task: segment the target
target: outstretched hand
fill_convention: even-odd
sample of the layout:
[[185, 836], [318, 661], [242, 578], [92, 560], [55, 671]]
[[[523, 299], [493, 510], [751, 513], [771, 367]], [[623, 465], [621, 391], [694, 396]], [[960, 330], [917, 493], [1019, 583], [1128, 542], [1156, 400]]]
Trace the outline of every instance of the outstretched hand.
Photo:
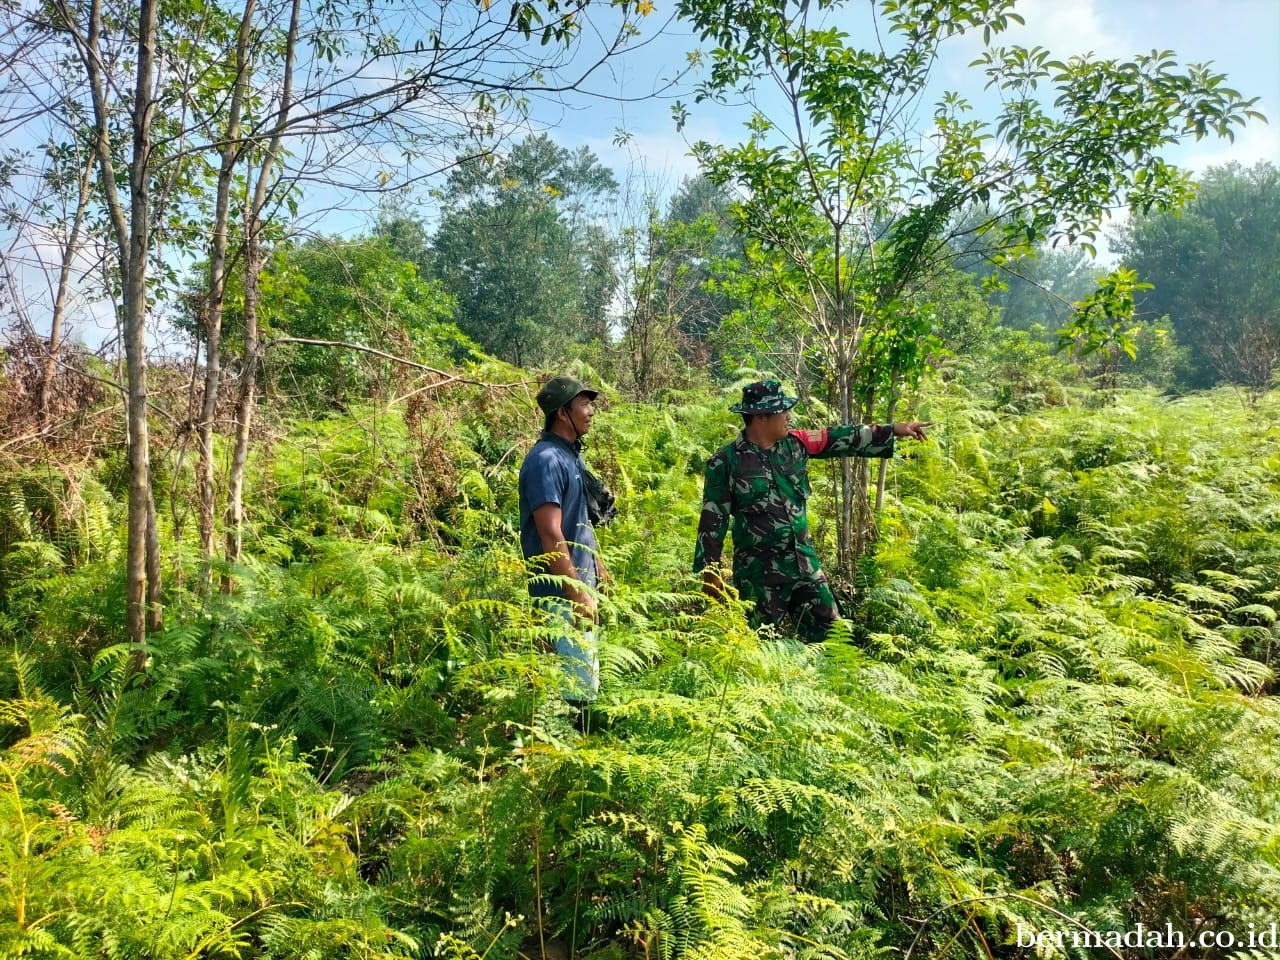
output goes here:
[[928, 440], [925, 431], [925, 427], [931, 427], [935, 424], [931, 421], [923, 422], [913, 421], [911, 422], [894, 424], [894, 437], [908, 437], [920, 441]]

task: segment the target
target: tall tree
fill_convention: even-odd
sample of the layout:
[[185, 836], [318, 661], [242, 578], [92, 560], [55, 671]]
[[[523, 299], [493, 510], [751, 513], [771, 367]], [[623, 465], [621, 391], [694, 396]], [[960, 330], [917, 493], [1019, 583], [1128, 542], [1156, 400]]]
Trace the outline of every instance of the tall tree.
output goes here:
[[[1126, 203], [1139, 210], [1176, 208], [1189, 197], [1188, 178], [1162, 158], [1161, 150], [1186, 136], [1229, 135], [1252, 113], [1252, 106], [1206, 66], [1180, 69], [1172, 54], [1157, 52], [1125, 61], [1078, 57], [1058, 62], [1046, 50], [990, 45], [1017, 15], [1014, 0], [882, 0], [871, 7], [862, 45], [845, 30], [855, 4], [756, 0], [727, 7], [713, 0], [682, 0], [677, 8], [712, 45], [710, 74], [698, 91], [698, 100], [747, 100], [757, 105], [742, 143], [726, 147], [701, 142], [695, 149], [710, 177], [739, 188], [734, 213], [756, 250], [752, 255], [779, 301], [810, 340], [840, 415], [848, 420], [874, 417], [878, 395], [859, 358], [867, 333], [897, 322], [911, 284], [954, 260], [958, 235], [975, 230], [993, 235], [999, 260], [1015, 259], [1047, 241], [1092, 242], [1109, 210]], [[984, 122], [962, 96], [944, 92], [930, 111], [925, 104], [941, 45], [966, 32], [983, 36], [984, 50], [975, 63], [1002, 101], [996, 117]], [[846, 463], [841, 485], [840, 566], [847, 573], [870, 528], [865, 479]], [[973, 226], [963, 214], [981, 206], [991, 215]], [[763, 103], [782, 103], [770, 113]]]
[[552, 360], [571, 344], [604, 338], [607, 333], [607, 306], [615, 287], [609, 237], [603, 225], [602, 204], [617, 189], [613, 174], [585, 147], [573, 151], [556, 145], [546, 134], [528, 138], [502, 157], [488, 155], [466, 160], [453, 171], [442, 195], [443, 212], [433, 245], [436, 271], [446, 290], [457, 299], [457, 327], [493, 354], [522, 366]]
[[[121, 323], [127, 368], [126, 401], [127, 459], [129, 466], [127, 551], [126, 562], [126, 619], [130, 638], [139, 643], [162, 624], [162, 587], [158, 534], [151, 482], [146, 351], [146, 322], [148, 310], [148, 270], [152, 253], [152, 178], [155, 172], [151, 132], [157, 104], [154, 93], [159, 0], [140, 0], [133, 26], [134, 81], [130, 93], [131, 148], [128, 154], [127, 195], [122, 197], [117, 182], [117, 152], [112, 140], [113, 79], [106, 67], [109, 44], [103, 33], [111, 28], [100, 0], [91, 0], [87, 12], [58, 3], [56, 10], [70, 36], [87, 77], [95, 125], [93, 147], [99, 170], [97, 186], [108, 214], [122, 294]], [[134, 663], [140, 668], [143, 661], [139, 652]]]
[[424, 278], [432, 273], [431, 239], [427, 225], [409, 209], [399, 197], [389, 197], [383, 199], [372, 235], [385, 242], [392, 253], [399, 259], [414, 265], [418, 274]]
[[647, 201], [647, 221], [623, 229], [619, 238], [621, 351], [623, 380], [634, 395], [645, 400], [682, 379], [681, 370], [689, 370], [689, 360], [706, 364], [706, 333], [719, 323], [716, 308], [724, 298], [706, 289], [709, 280], [708, 263], [717, 240], [717, 227], [712, 215], [695, 213], [689, 222], [662, 217], [651, 198]]
[[1245, 385], [1254, 396], [1267, 389], [1280, 359], [1280, 169], [1273, 163], [1261, 163], [1248, 170], [1234, 164], [1207, 170], [1194, 199], [1178, 217], [1166, 212], [1134, 217], [1123, 229], [1116, 245], [1125, 262], [1153, 287], [1138, 296], [1138, 310], [1155, 317], [1168, 316], [1180, 344], [1191, 347], [1192, 386], [1205, 387], [1223, 381]]
[[[250, 105], [255, 22], [259, 16], [257, 0], [245, 0], [234, 42], [234, 55], [225, 59], [223, 83], [230, 92], [221, 116], [211, 110], [207, 121], [221, 142], [215, 184], [213, 218], [210, 231], [207, 286], [200, 300], [199, 322], [205, 349], [203, 394], [196, 424], [198, 442], [199, 534], [204, 557], [211, 558], [215, 551], [216, 484], [214, 454], [215, 420], [222, 380], [222, 319], [227, 286], [228, 254], [230, 247], [232, 185], [248, 145], [241, 133]], [[286, 67], [286, 87], [291, 86], [292, 64], [296, 49], [299, 7], [296, 1], [291, 7], [284, 56]], [[209, 66], [215, 76], [220, 65], [215, 63]], [[211, 577], [211, 569], [206, 571], [206, 578]]]
[[671, 199], [665, 223], [675, 267], [663, 284], [678, 285], [683, 302], [681, 332], [694, 344], [705, 343], [739, 305], [725, 290], [714, 283], [714, 275], [729, 262], [739, 261], [744, 257], [743, 238], [730, 211], [732, 199], [723, 187], [702, 174], [685, 179]]

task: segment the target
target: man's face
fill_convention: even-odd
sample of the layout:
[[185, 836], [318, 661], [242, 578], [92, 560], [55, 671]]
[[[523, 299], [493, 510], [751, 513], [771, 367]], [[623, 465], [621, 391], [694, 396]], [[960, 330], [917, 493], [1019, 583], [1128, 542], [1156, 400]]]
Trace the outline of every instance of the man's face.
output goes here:
[[789, 429], [791, 416], [790, 410], [778, 413], [770, 414], [763, 418], [767, 437], [770, 442], [776, 442], [786, 437]]
[[585, 394], [579, 394], [562, 410], [576, 428], [578, 436], [584, 435], [589, 431], [594, 412], [592, 400]]

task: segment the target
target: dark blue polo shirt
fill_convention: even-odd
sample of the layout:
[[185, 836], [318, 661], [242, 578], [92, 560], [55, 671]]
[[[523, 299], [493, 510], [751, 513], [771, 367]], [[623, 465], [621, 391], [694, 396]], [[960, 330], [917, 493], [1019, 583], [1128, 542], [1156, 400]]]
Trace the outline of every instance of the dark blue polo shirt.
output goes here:
[[[570, 546], [570, 555], [579, 579], [592, 588], [597, 582], [595, 554], [597, 543], [588, 516], [582, 475], [583, 465], [576, 447], [556, 434], [544, 431], [539, 440], [525, 457], [519, 475], [521, 553], [527, 560], [545, 553], [533, 516], [533, 510], [545, 504], [555, 504], [561, 507], [563, 535]], [[534, 576], [529, 582], [530, 596], [564, 596], [564, 590], [556, 584], [542, 582]]]

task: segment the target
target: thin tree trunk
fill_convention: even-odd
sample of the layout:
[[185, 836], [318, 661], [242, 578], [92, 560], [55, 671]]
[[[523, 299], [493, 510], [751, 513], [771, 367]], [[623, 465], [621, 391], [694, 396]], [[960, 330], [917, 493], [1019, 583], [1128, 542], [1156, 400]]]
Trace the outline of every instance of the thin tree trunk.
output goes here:
[[[226, 558], [230, 564], [239, 561], [243, 545], [243, 487], [256, 395], [256, 375], [261, 353], [258, 318], [259, 278], [261, 267], [261, 215], [265, 206], [271, 177], [279, 158], [283, 134], [287, 125], [292, 96], [293, 66], [300, 20], [300, 0], [294, 0], [284, 59], [285, 69], [275, 127], [257, 176], [252, 199], [246, 211], [245, 225], [244, 356], [240, 394], [236, 412], [236, 432], [228, 483]], [[233, 586], [230, 577], [225, 577], [221, 586], [223, 592], [230, 592]]]
[[[873, 538], [873, 522], [871, 514], [871, 507], [867, 492], [869, 478], [868, 461], [860, 457], [853, 461], [855, 502], [853, 506], [856, 515], [854, 523], [854, 562], [865, 553]], [[868, 387], [859, 419], [862, 424], [871, 423], [874, 410], [875, 395], [874, 387]]]
[[78, 186], [77, 203], [70, 232], [62, 256], [53, 309], [49, 341], [40, 384], [37, 391], [38, 426], [43, 430], [48, 427], [51, 419], [51, 394], [62, 337], [62, 329], [73, 260], [79, 245], [79, 237], [87, 209], [94, 161], [86, 157]]
[[[856, 558], [854, 533], [855, 527], [854, 493], [855, 489], [855, 473], [853, 461], [847, 457], [840, 460], [840, 497], [837, 528], [838, 551], [837, 556], [837, 568], [843, 576], [851, 576], [853, 563]], [[850, 424], [855, 422], [853, 406], [852, 379], [852, 357], [842, 352], [837, 359], [837, 380], [839, 417], [842, 424]]]
[[[199, 457], [197, 473], [199, 480], [199, 531], [202, 554], [206, 562], [211, 561], [216, 552], [216, 485], [214, 455], [214, 426], [221, 384], [221, 345], [222, 317], [225, 300], [230, 198], [235, 167], [241, 155], [240, 124], [248, 80], [248, 52], [256, 0], [246, 0], [237, 40], [236, 57], [236, 78], [230, 103], [216, 191], [215, 213], [210, 250], [208, 292], [201, 311], [201, 324], [205, 332], [206, 358], [203, 396], [197, 427]], [[207, 591], [213, 571], [207, 567], [201, 580]]]
[[[126, 358], [126, 397], [129, 473], [126, 572], [126, 619], [130, 640], [141, 645], [146, 639], [148, 624], [157, 625], [162, 621], [159, 552], [148, 548], [155, 540], [155, 515], [150, 480], [145, 342], [147, 301], [145, 281], [150, 238], [149, 221], [150, 133], [154, 107], [151, 92], [158, 7], [157, 0], [140, 0], [135, 84], [132, 111], [132, 154], [130, 166], [130, 210], [127, 222], [117, 190], [109, 134], [105, 78], [100, 58], [102, 19], [101, 0], [92, 0], [88, 38], [78, 44], [88, 72], [96, 122], [95, 149], [100, 168], [101, 186], [117, 244], [123, 291], [123, 339]], [[140, 672], [145, 666], [145, 656], [140, 649], [134, 656], [133, 667]]]
[[[899, 396], [898, 386], [900, 374], [898, 365], [896, 361], [891, 372], [889, 397], [886, 412], [887, 423], [894, 423]], [[875, 511], [878, 515], [882, 509], [887, 476], [888, 458], [879, 460], [876, 488]]]
[[[131, 569], [137, 553], [145, 575], [147, 612], [136, 639], [144, 641], [147, 628], [158, 629], [162, 622], [161, 579], [154, 501], [151, 486], [147, 413], [146, 342], [146, 318], [147, 306], [146, 275], [150, 237], [150, 137], [154, 106], [151, 93], [154, 65], [154, 50], [159, 0], [141, 0], [139, 8], [139, 29], [133, 124], [133, 153], [130, 171], [131, 217], [125, 307], [126, 360], [128, 371], [128, 415], [130, 423], [129, 549]], [[139, 608], [129, 619], [142, 621], [143, 594], [139, 583], [136, 597], [130, 595], [131, 604]], [[135, 668], [141, 670], [146, 662], [141, 650], [135, 657]]]
[[[256, 224], [247, 231], [245, 263], [244, 344], [245, 353], [239, 398], [236, 413], [236, 431], [228, 485], [228, 495], [226, 541], [226, 560], [234, 564], [241, 556], [243, 544], [243, 486], [256, 394], [256, 372], [260, 354], [257, 309], [260, 256]], [[230, 576], [224, 576], [221, 587], [223, 593], [229, 593], [233, 586]]]

